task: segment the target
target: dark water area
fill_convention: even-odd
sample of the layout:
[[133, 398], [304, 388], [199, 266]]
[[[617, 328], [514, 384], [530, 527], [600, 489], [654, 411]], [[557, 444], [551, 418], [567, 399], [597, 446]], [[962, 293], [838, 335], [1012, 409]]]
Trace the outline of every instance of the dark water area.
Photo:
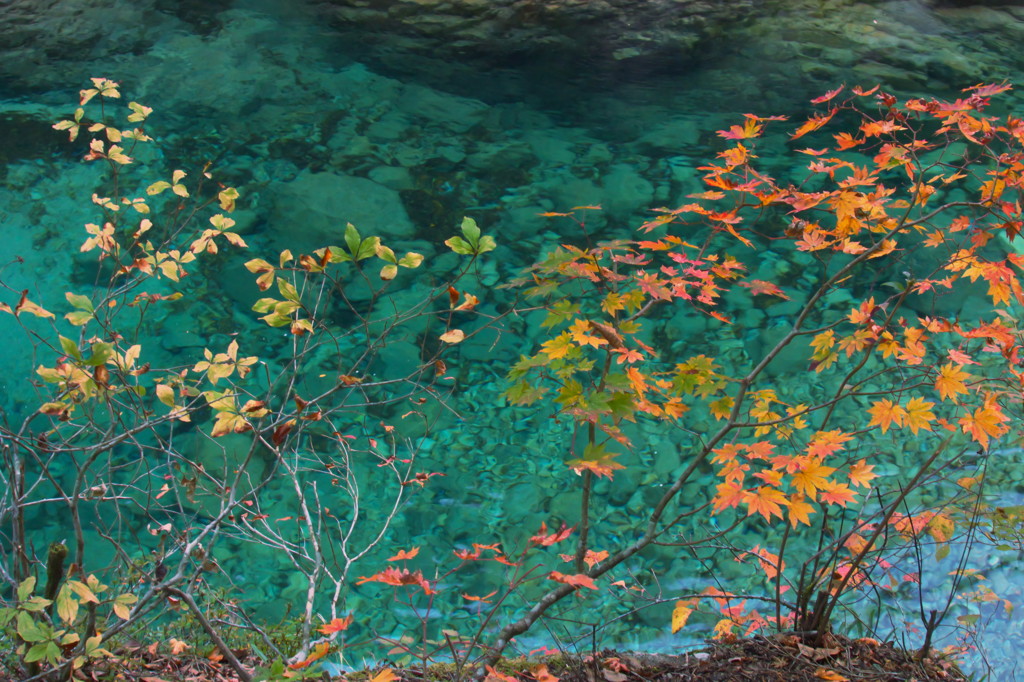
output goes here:
[[[159, 145], [139, 158], [147, 184], [181, 167], [195, 176], [206, 161], [217, 179], [240, 189], [238, 227], [251, 253], [222, 253], [216, 264], [197, 268], [205, 283], [192, 290], [193, 305], [157, 312], [152, 361], [172, 366], [199, 362], [205, 346], [221, 348], [239, 332], [243, 355], [284, 353], [283, 335], [256, 320], [249, 309], [258, 296], [243, 262], [291, 247], [304, 252], [333, 239], [346, 222], [438, 263], [438, 279], [452, 271], [441, 244], [471, 215], [500, 247], [470, 280], [496, 310], [511, 295], [497, 287], [558, 243], [581, 239], [578, 229], [537, 215], [581, 205], [602, 205], [586, 225], [591, 238], [629, 237], [660, 206], [676, 206], [703, 189], [696, 169], [725, 147], [716, 131], [741, 122], [742, 113], [789, 115], [795, 122], [813, 110], [808, 100], [844, 83], [884, 87], [901, 96], [951, 97], [977, 82], [1024, 81], [1024, 10], [1013, 3], [937, 6], [921, 2], [803, 2], [738, 5], [735, 18], [718, 18], [693, 34], [624, 42], [590, 28], [593, 42], [549, 41], [540, 26], [516, 34], [502, 47], [499, 35], [451, 36], [450, 47], [407, 31], [408, 21], [389, 30], [369, 14], [365, 26], [341, 22], [330, 3], [243, 1], [222, 3], [158, 1], [114, 4], [106, 16], [87, 3], [83, 12], [13, 22], [25, 36], [4, 46], [10, 59], [0, 76], [0, 167], [1, 273], [12, 292], [27, 289], [40, 304], [64, 311], [63, 291], [94, 282], [98, 271], [79, 253], [84, 223], [96, 220], [89, 198], [97, 189], [97, 172], [78, 161], [85, 150], [49, 128], [69, 115], [89, 77], [107, 77], [121, 83], [123, 96], [156, 109], [147, 128]], [[408, 502], [384, 542], [351, 575], [372, 573], [396, 547], [423, 546], [422, 557], [440, 562], [458, 547], [575, 514], [560, 443], [571, 437], [567, 424], [504, 404], [505, 369], [538, 341], [520, 327], [479, 348], [461, 351], [466, 373], [431, 429], [417, 434], [423, 467], [447, 474]], [[658, 572], [664, 604], [575, 604], [548, 633], [532, 633], [521, 646], [587, 646], [598, 631], [598, 645], [670, 650], [698, 642], [707, 632], [669, 634], [672, 595], [702, 585], [697, 575], [731, 575], [732, 556], [697, 564], [664, 551], [640, 567]], [[267, 618], [280, 618], [306, 595], [280, 548], [249, 545], [231, 536], [217, 547], [223, 580]], [[744, 310], [735, 334], [685, 316], [655, 320], [659, 342], [669, 351], [741, 357], [764, 330], [787, 319], [785, 310]], [[650, 461], [604, 487], [609, 541], [631, 538], [630, 510], [645, 503], [632, 490], [672, 471], [686, 433], [639, 427]], [[1003, 614], [982, 620], [979, 640], [998, 679], [1013, 679], [1021, 636], [1020, 618]], [[353, 590], [347, 609], [374, 615], [373, 632], [398, 636], [412, 614], [387, 612], [388, 597]], [[1016, 556], [994, 554], [980, 558], [997, 593], [1012, 601], [1023, 591]], [[750, 258], [751, 269], [798, 286], [814, 282], [786, 252], [766, 251]], [[29, 374], [42, 361], [6, 316], [0, 324], [8, 365]], [[762, 150], [764, 166], [783, 178], [806, 167], [781, 135]], [[175, 443], [212, 468], [225, 452], [189, 426], [177, 431]], [[154, 548], [147, 531], [161, 520], [125, 509], [115, 525], [138, 539], [140, 555]], [[261, 492], [267, 513], [291, 516], [296, 493], [272, 481]], [[1019, 450], [1006, 449], [1005, 501], [1024, 492]], [[9, 420], [30, 404], [12, 370], [1, 381]], [[421, 350], [404, 338], [383, 354], [383, 367], [414, 365]], [[482, 568], [460, 578], [462, 591], [485, 595], [500, 571]], [[150, 460], [129, 448], [115, 453], [117, 471], [139, 478]], [[161, 510], [167, 519], [207, 519], [214, 511], [200, 502]], [[425, 286], [411, 278], [395, 288], [398, 303], [416, 300]], [[60, 525], [42, 510], [28, 520], [41, 537]], [[273, 462], [234, 463], [258, 481]], [[468, 623], [473, 611], [462, 607], [431, 615]], [[369, 432], [388, 415], [367, 414], [356, 421]], [[59, 41], [46, 21], [75, 21]], [[997, 107], [1022, 110], [1022, 97], [1013, 91]], [[105, 512], [99, 503], [85, 518], [102, 526]], [[245, 451], [244, 437], [231, 435], [227, 451]], [[154, 474], [181, 478], [169, 465], [153, 466]], [[942, 645], [954, 643], [959, 632], [950, 627]], [[971, 670], [985, 671], [985, 663], [975, 654]], [[944, 582], [925, 600], [942, 600]], [[369, 502], [368, 517], [385, 513]]]

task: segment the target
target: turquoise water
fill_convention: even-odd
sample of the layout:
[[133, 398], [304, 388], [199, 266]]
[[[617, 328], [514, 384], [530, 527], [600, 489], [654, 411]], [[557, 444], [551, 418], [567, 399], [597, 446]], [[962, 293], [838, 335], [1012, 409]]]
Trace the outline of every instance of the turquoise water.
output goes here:
[[[261, 258], [289, 246], [297, 252], [339, 241], [338, 227], [347, 221], [397, 247], [427, 255], [425, 271], [398, 277], [392, 290], [396, 305], [415, 305], [459, 267], [441, 245], [468, 214], [500, 247], [463, 281], [489, 315], [506, 309], [514, 294], [494, 287], [562, 241], [583, 243], [577, 226], [537, 216], [577, 205], [601, 204], [585, 225], [592, 238], [628, 237], [656, 206], [674, 205], [701, 189], [695, 169], [723, 147], [714, 131], [735, 123], [742, 113], [802, 115], [809, 99], [845, 81], [872, 84], [880, 79], [901, 94], [947, 95], [981, 80], [1021, 80], [1014, 41], [1024, 30], [1019, 12], [987, 9], [933, 11], [918, 3], [804, 3], [724, 26], [688, 55], [662, 53], [634, 64], [629, 59], [547, 60], [543, 52], [498, 60], [423, 59], [390, 33], [338, 28], [310, 9], [288, 3], [240, 2], [223, 11], [156, 12], [144, 37], [125, 24], [80, 57], [68, 54], [58, 74], [40, 66], [7, 84], [2, 112], [11, 135], [4, 148], [2, 201], [6, 262], [4, 281], [43, 305], [61, 311], [67, 286], [85, 287], [98, 275], [89, 258], [78, 254], [98, 175], [48, 126], [68, 113], [88, 77], [104, 75], [121, 83], [126, 98], [155, 107], [150, 130], [159, 148], [142, 156], [137, 191], [177, 167], [197, 177], [200, 163], [211, 160], [216, 180], [239, 187], [238, 230]], [[389, 591], [371, 586], [349, 591], [353, 577], [374, 574], [397, 549], [419, 546], [418, 569], [451, 564], [451, 548], [500, 542], [511, 555], [542, 524], [577, 517], [576, 477], [563, 466], [572, 428], [545, 410], [509, 408], [501, 397], [506, 369], [535, 344], [538, 315], [509, 319], [451, 356], [457, 381], [442, 396], [448, 408], [409, 403], [367, 410], [354, 407], [333, 425], [354, 438], [349, 473], [362, 483], [356, 548], [375, 538], [399, 491], [406, 497], [379, 545], [350, 567], [342, 612], [355, 612], [358, 633], [400, 637], [417, 618], [402, 606], [389, 610]], [[522, 648], [604, 646], [673, 648], [699, 640], [707, 631], [669, 635], [671, 605], [682, 592], [701, 589], [712, 576], [755, 580], [727, 551], [694, 559], [662, 547], [631, 568], [649, 593], [617, 603], [578, 600], [519, 643]], [[237, 332], [241, 355], [285, 356], [288, 336], [255, 320], [249, 309], [258, 296], [242, 263], [255, 255], [225, 253], [194, 270], [204, 281], [183, 284], [192, 303], [155, 309], [147, 320], [153, 366], [186, 366], [201, 360], [204, 345], [221, 353]], [[276, 519], [297, 517], [296, 495], [274, 461], [257, 452], [240, 483], [261, 486], [259, 511], [271, 515], [279, 541], [250, 543], [243, 523], [226, 532], [210, 551], [222, 570], [208, 576], [262, 618], [279, 618], [305, 600], [306, 586], [285, 550], [310, 542], [301, 525]], [[179, 452], [213, 472], [240, 467], [249, 442], [243, 434], [212, 443], [193, 428], [177, 424], [163, 442], [151, 440], [114, 449], [108, 466], [122, 480], [139, 481], [140, 494], [155, 497], [165, 481], [177, 485], [196, 474], [166, 452]], [[157, 529], [169, 521], [177, 531], [218, 511], [199, 476], [193, 499], [181, 488], [149, 516], [131, 505], [97, 505], [86, 513], [92, 564], [100, 568], [114, 558], [99, 533], [117, 534], [142, 566], [175, 543]], [[667, 480], [689, 433], [640, 424], [631, 435], [643, 445], [613, 484], [600, 483], [602, 542], [628, 540], [636, 533], [630, 515], [646, 502], [636, 485]], [[334, 315], [340, 341], [308, 358], [299, 395], [326, 390], [320, 375], [355, 370], [375, 379], [412, 374], [427, 352], [424, 330], [413, 321], [399, 328], [373, 364], [348, 359], [362, 341], [346, 309]], [[778, 307], [746, 310], [735, 331], [686, 314], [656, 319], [650, 332], [666, 352], [710, 353], [741, 364], [792, 311]], [[397, 428], [396, 458], [416, 456], [415, 471], [444, 473], [420, 489], [378, 477], [376, 454], [390, 447], [382, 422]], [[339, 474], [324, 466], [337, 453], [328, 428], [300, 444], [308, 482], [328, 500]], [[815, 282], [791, 253], [769, 251], [750, 263], [760, 275], [798, 288]], [[1020, 623], [993, 615], [983, 642], [998, 670], [1011, 670]], [[446, 581], [457, 592], [484, 596], [500, 585], [505, 566], [475, 565]], [[430, 618], [464, 630], [477, 621], [472, 606], [436, 604]], [[985, 557], [1008, 599], [1019, 593], [1011, 556]], [[766, 169], [784, 176], [800, 169], [781, 141], [763, 153]], [[28, 518], [40, 546], [69, 532], [43, 511]], [[3, 380], [10, 421], [30, 402], [13, 370]], [[10, 368], [31, 368], [46, 360], [12, 339], [7, 358]], [[782, 381], [807, 361], [796, 356], [775, 370]], [[323, 531], [337, 544], [349, 517], [338, 511], [339, 521]], [[785, 389], [795, 400], [816, 390], [795, 382]], [[4, 338], [22, 339], [5, 318]], [[368, 299], [353, 287], [357, 307]], [[370, 400], [394, 397], [383, 389]], [[39, 498], [54, 494], [43, 482]]]

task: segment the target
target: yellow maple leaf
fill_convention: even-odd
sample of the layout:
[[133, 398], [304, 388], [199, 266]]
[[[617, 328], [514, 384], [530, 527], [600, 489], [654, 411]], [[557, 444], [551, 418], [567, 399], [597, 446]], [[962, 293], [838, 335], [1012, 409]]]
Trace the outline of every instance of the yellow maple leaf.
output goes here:
[[935, 383], [935, 387], [943, 400], [949, 399], [956, 403], [958, 394], [967, 392], [967, 388], [963, 381], [970, 379], [970, 374], [962, 371], [963, 365], [955, 365], [951, 362], [943, 366], [940, 371]]
[[557, 359], [566, 356], [570, 349], [573, 348], [571, 335], [567, 332], [563, 332], [554, 338], [542, 343], [542, 352], [546, 354], [550, 359]]
[[868, 413], [873, 416], [868, 426], [878, 425], [881, 429], [882, 433], [886, 432], [893, 422], [900, 427], [906, 415], [904, 408], [888, 399], [883, 399], [874, 403], [872, 407], [868, 409]]
[[865, 459], [862, 459], [850, 467], [849, 476], [850, 482], [856, 486], [861, 486], [866, 488], [870, 488], [870, 481], [878, 476], [873, 472], [874, 465], [867, 465]]
[[809, 515], [814, 512], [814, 506], [804, 501], [803, 495], [794, 495], [790, 497], [790, 503], [788, 509], [789, 521], [794, 529], [800, 523], [810, 525]]
[[903, 425], [907, 426], [911, 429], [912, 433], [916, 435], [919, 430], [931, 430], [931, 426], [929, 422], [934, 421], [935, 416], [930, 410], [936, 403], [926, 401], [922, 398], [918, 397], [910, 400], [905, 407], [906, 415], [903, 421]]
[[586, 333], [594, 328], [588, 320], [576, 319], [573, 323], [569, 330], [572, 340], [581, 347], [585, 345], [590, 345], [596, 348], [609, 342], [603, 338]]
[[797, 491], [811, 500], [815, 500], [818, 488], [824, 487], [828, 482], [827, 476], [834, 472], [836, 468], [824, 466], [818, 461], [811, 459], [792, 475], [792, 482]]

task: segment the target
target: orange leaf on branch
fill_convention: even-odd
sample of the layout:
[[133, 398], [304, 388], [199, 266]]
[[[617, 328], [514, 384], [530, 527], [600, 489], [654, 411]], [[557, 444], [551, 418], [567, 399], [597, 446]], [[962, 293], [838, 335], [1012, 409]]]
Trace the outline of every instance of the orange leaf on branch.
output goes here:
[[584, 574], [568, 575], [557, 571], [553, 571], [548, 575], [549, 579], [558, 582], [572, 586], [577, 590], [584, 587], [595, 590], [598, 589], [592, 578]]

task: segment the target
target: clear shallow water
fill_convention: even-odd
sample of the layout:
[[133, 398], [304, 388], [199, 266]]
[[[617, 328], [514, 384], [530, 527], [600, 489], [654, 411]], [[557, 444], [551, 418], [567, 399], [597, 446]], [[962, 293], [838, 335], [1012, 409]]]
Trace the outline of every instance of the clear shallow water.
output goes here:
[[[417, 59], [376, 49], [388, 36], [344, 34], [292, 4], [244, 3], [154, 32], [151, 44], [134, 54], [105, 55], [84, 63], [59, 90], [13, 91], [4, 110], [19, 143], [8, 147], [2, 204], [6, 253], [26, 258], [27, 266], [3, 272], [14, 289], [28, 288], [41, 303], [58, 306], [69, 281], [81, 286], [92, 274], [75, 253], [82, 239], [81, 224], [94, 218], [87, 199], [95, 189], [95, 172], [77, 162], [46, 122], [66, 111], [87, 76], [105, 75], [121, 82], [126, 96], [156, 108], [151, 129], [161, 149], [145, 160], [156, 173], [211, 159], [219, 179], [242, 189], [240, 224], [254, 252], [295, 244], [314, 245], [339, 221], [310, 200], [324, 192], [315, 175], [326, 172], [374, 183], [345, 183], [348, 194], [331, 206], [368, 233], [381, 232], [403, 246], [436, 255], [463, 215], [473, 215], [501, 246], [475, 283], [496, 308], [507, 294], [490, 288], [560, 241], [580, 238], [570, 225], [540, 219], [537, 212], [598, 203], [606, 209], [587, 223], [597, 237], [629, 235], [655, 205], [672, 205], [699, 188], [694, 169], [722, 147], [712, 131], [731, 125], [742, 112], [801, 114], [808, 98], [836, 85], [835, 76], [876, 76], [941, 95], [982, 79], [943, 81], [940, 69], [917, 81], [911, 44], [882, 42], [871, 60], [860, 59], [822, 75], [807, 64], [833, 47], [807, 42], [806, 56], [791, 53], [820, 23], [804, 28], [792, 20], [748, 34], [745, 40], [715, 42], [697, 57], [635, 67], [582, 64], [479, 69], [468, 63], [417, 69]], [[462, 419], [442, 415], [427, 436], [419, 461], [425, 469], [447, 473], [411, 497], [383, 546], [356, 569], [356, 576], [371, 573], [397, 548], [420, 545], [423, 568], [447, 561], [453, 544], [524, 541], [542, 522], [574, 517], [576, 502], [562, 493], [576, 483], [562, 463], [569, 430], [543, 413], [508, 410], [500, 398], [503, 371], [532, 340], [514, 327], [491, 346], [462, 350], [458, 360], [468, 368], [450, 404]], [[170, 365], [196, 362], [205, 343], [224, 345], [237, 329], [259, 354], [281, 350], [281, 337], [251, 321], [249, 278], [239, 264], [250, 256], [229, 255], [200, 271], [212, 284], [195, 292], [201, 304], [165, 314], [155, 356]], [[640, 609], [599, 633], [597, 645], [678, 647], [679, 639], [667, 636], [671, 603], [647, 607], [640, 602], [601, 606], [581, 601], [567, 608], [551, 633], [535, 632], [525, 643], [589, 647], [589, 623], [604, 623], [632, 608]], [[280, 553], [226, 540], [217, 557], [246, 600], [271, 618], [304, 594]], [[640, 470], [601, 487], [611, 504], [598, 512], [613, 540], [630, 537], [635, 484], [649, 476], [667, 474], [683, 434], [638, 428], [636, 437], [647, 445], [632, 463]], [[719, 331], [685, 318], [663, 321], [659, 331], [668, 347], [730, 351]], [[903, 7], [894, 35], [915, 31], [952, 40], [950, 22], [936, 22], [919, 4], [866, 9], [890, 20]], [[386, 591], [364, 590], [351, 596], [347, 606], [357, 613], [375, 612], [369, 627], [383, 634], [402, 633], [410, 614], [378, 614], [388, 601]], [[645, 564], [661, 573], [665, 599], [701, 583], [692, 578], [695, 566], [664, 550]], [[460, 575], [459, 591], [487, 594], [501, 573], [495, 565]], [[990, 37], [993, 59], [982, 66], [986, 77], [1020, 79], [998, 53], [1004, 43]], [[266, 490], [267, 511], [290, 515], [288, 489], [271, 485]], [[765, 164], [779, 174], [795, 169], [793, 159], [781, 145]], [[745, 333], [785, 317], [779, 311], [757, 311], [745, 321]], [[992, 623], [999, 648], [1015, 641], [1016, 624]], [[704, 572], [731, 575], [731, 557], [710, 557]], [[24, 347], [14, 347], [8, 361], [23, 368], [37, 364]], [[405, 345], [384, 359], [388, 367], [408, 361], [416, 347]], [[752, 265], [781, 273], [783, 255], [771, 253]], [[120, 463], [142, 469], [148, 461], [127, 450]], [[471, 608], [447, 616], [455, 626], [472, 621]], [[183, 432], [179, 437], [201, 451], [202, 440]], [[366, 419], [368, 434], [381, 414]], [[51, 519], [35, 519], [41, 532]], [[995, 567], [1013, 564], [1000, 556]], [[186, 321], [199, 329], [186, 335]]]

